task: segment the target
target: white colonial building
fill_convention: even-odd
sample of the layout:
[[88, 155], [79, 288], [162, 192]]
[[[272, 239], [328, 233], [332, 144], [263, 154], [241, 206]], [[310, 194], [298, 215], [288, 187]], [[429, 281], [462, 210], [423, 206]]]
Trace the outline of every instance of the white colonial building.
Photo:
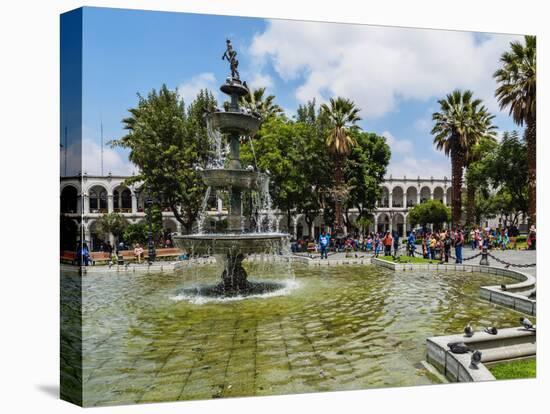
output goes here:
[[[144, 195], [138, 186], [128, 186], [123, 183], [129, 177], [112, 175], [100, 176], [83, 174], [83, 176], [65, 177], [61, 179], [61, 211], [64, 216], [72, 220], [84, 239], [92, 244], [92, 248], [105, 236], [96, 233], [95, 224], [98, 218], [105, 213], [114, 212], [120, 213], [131, 223], [136, 223], [145, 219]], [[451, 205], [451, 183], [447, 177], [441, 178], [395, 178], [390, 176], [381, 184], [382, 195], [373, 214], [374, 227], [368, 230], [396, 230], [403, 235], [412, 228], [408, 219], [408, 213], [411, 207], [430, 199], [440, 200], [444, 205]], [[303, 215], [297, 214], [292, 217], [291, 228], [287, 228], [287, 216], [278, 212], [275, 225], [279, 231], [289, 232], [296, 237], [316, 237], [325, 224], [322, 216], [317, 217], [311, 226], [307, 225]], [[166, 230], [172, 232], [182, 232], [181, 225], [168, 208], [163, 213], [163, 224]], [[220, 202], [213, 203], [215, 207], [207, 213], [211, 221], [220, 220], [227, 213]], [[354, 222], [358, 214], [352, 210], [349, 215], [350, 221]]]

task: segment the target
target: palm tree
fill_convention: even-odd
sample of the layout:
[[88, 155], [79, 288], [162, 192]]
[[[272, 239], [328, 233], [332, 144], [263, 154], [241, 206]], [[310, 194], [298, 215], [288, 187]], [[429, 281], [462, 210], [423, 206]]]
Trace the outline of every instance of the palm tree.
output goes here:
[[240, 98], [240, 104], [245, 108], [260, 115], [263, 120], [266, 120], [274, 116], [278, 116], [284, 113], [283, 109], [278, 105], [274, 103], [275, 98], [274, 94], [265, 96], [266, 87], [262, 87], [254, 90], [251, 90], [249, 94]]
[[536, 224], [536, 36], [524, 36], [525, 43], [517, 42], [510, 42], [510, 50], [502, 54], [500, 60], [503, 66], [493, 74], [498, 84], [495, 94], [499, 102], [501, 110], [508, 107], [515, 123], [520, 126], [526, 125], [525, 134], [525, 140], [527, 145], [528, 191], [529, 200], [528, 213], [531, 224]]
[[329, 105], [325, 104], [321, 105], [321, 110], [327, 117], [330, 128], [326, 139], [326, 143], [334, 159], [335, 196], [336, 202], [336, 233], [341, 232], [342, 228], [342, 203], [344, 194], [343, 177], [343, 164], [356, 142], [350, 133], [359, 129], [356, 123], [361, 119], [358, 115], [360, 109], [356, 107], [354, 102], [348, 99], [339, 97], [330, 99]]
[[454, 225], [459, 225], [461, 221], [461, 204], [463, 172], [473, 147], [484, 137], [494, 137], [496, 128], [492, 123], [493, 116], [487, 110], [480, 99], [473, 99], [473, 92], [469, 90], [464, 91], [456, 90], [439, 101], [440, 111], [433, 114], [432, 118], [435, 123], [431, 133], [434, 137], [434, 143], [438, 150], [443, 150], [447, 156], [451, 156], [452, 172], [452, 221]]

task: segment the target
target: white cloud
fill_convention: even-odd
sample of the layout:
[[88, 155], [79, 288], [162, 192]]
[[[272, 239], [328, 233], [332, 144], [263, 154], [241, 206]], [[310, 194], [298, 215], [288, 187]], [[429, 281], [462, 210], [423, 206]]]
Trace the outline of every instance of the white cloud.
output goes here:
[[480, 97], [485, 100], [490, 110], [497, 111], [498, 107], [493, 95], [495, 86], [492, 74], [498, 66], [500, 54], [508, 48], [509, 42], [518, 38], [510, 35], [486, 35], [482, 41], [476, 41], [473, 33], [452, 31], [441, 31], [342, 24], [272, 20], [265, 31], [255, 36], [250, 49], [254, 59], [272, 63], [274, 69], [283, 80], [296, 80], [300, 83], [296, 91], [296, 98], [301, 102], [314, 98], [323, 101], [330, 95], [342, 95], [353, 99], [362, 110], [363, 117], [379, 117], [395, 109], [400, 100], [411, 99], [424, 100], [435, 96], [442, 97], [456, 88], [470, 88]]
[[395, 178], [400, 178], [405, 176], [408, 178], [415, 178], [419, 177], [424, 178], [429, 178], [433, 176], [435, 178], [451, 177], [450, 172], [450, 161], [447, 162], [448, 167], [445, 167], [445, 163], [439, 162], [432, 160], [415, 158], [408, 156], [401, 158], [394, 158], [393, 155], [388, 168], [387, 176], [391, 175]]
[[381, 135], [386, 138], [386, 142], [390, 147], [392, 154], [411, 154], [413, 150], [413, 145], [412, 141], [405, 139], [398, 139], [393, 136], [389, 131], [384, 131]]
[[[105, 176], [110, 173], [114, 175], [131, 175], [133, 173], [138, 171], [137, 167], [130, 162], [127, 157], [120, 152], [104, 145], [103, 152], [103, 172]], [[82, 171], [90, 175], [97, 175], [101, 174], [101, 146], [95, 141], [88, 139], [82, 139]]]
[[218, 91], [219, 85], [217, 85], [216, 79], [213, 73], [208, 72], [204, 72], [192, 77], [190, 80], [178, 86], [178, 93], [181, 99], [183, 99], [186, 104], [194, 100], [197, 95], [201, 89], [207, 89], [212, 92], [219, 102], [222, 102], [219, 100]]
[[247, 83], [251, 89], [257, 89], [263, 87], [267, 89], [273, 88], [274, 84], [272, 77], [270, 75], [264, 74], [258, 72], [248, 77]]

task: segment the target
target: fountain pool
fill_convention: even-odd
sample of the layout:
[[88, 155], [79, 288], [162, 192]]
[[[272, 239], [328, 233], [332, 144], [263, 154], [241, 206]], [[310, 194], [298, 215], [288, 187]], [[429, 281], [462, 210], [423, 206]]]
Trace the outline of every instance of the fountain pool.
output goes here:
[[[89, 274], [82, 277], [83, 367], [84, 406], [241, 396], [266, 395], [430, 384], [438, 381], [421, 364], [426, 352], [425, 341], [427, 337], [460, 332], [468, 321], [478, 328], [491, 325], [505, 327], [517, 326], [518, 313], [481, 300], [478, 295], [479, 286], [512, 282], [506, 278], [477, 273], [396, 272], [373, 266], [310, 267], [294, 264], [295, 278], [289, 281], [291, 294], [267, 295], [263, 297], [229, 298], [199, 303], [187, 299], [181, 292], [197, 283], [194, 270], [177, 274]], [[214, 265], [201, 266], [201, 284], [219, 281], [219, 269]], [[263, 275], [266, 280], [277, 279], [277, 266], [270, 266], [274, 273]], [[245, 261], [244, 265], [253, 279], [252, 264]], [[63, 281], [69, 284], [74, 275], [62, 274]]]

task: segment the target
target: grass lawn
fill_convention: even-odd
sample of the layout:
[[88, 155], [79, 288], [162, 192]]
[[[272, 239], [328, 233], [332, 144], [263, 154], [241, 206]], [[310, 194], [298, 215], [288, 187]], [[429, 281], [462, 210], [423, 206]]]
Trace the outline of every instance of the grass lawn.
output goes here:
[[437, 264], [441, 262], [438, 260], [425, 259], [422, 257], [416, 256], [412, 257], [406, 256], [400, 256], [396, 259], [395, 260], [393, 256], [385, 256], [381, 255], [377, 258], [381, 259], [394, 263], [404, 263], [431, 264]]
[[511, 379], [532, 378], [536, 377], [536, 359], [526, 359], [524, 360], [520, 360], [508, 362], [499, 363], [488, 367], [490, 371], [495, 377], [497, 379]]

